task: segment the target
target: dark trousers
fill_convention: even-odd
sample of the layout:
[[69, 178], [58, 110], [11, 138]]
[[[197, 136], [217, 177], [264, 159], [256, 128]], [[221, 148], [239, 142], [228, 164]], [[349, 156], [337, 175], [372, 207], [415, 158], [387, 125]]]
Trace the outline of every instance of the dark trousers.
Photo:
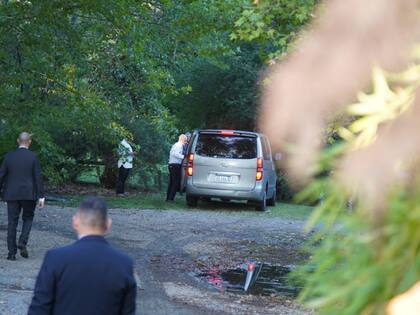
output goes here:
[[130, 169], [126, 168], [125, 169], [122, 165], [119, 169], [118, 178], [116, 188], [116, 193], [119, 194], [123, 194], [125, 191], [125, 183], [128, 177]]
[[[8, 215], [8, 226], [7, 241], [9, 254], [15, 255], [18, 248], [26, 247], [31, 229], [35, 211], [36, 205], [36, 201], [7, 201]], [[23, 222], [21, 234], [19, 239], [18, 246], [16, 243], [17, 229], [20, 213], [23, 208], [22, 217]]]
[[180, 190], [181, 177], [181, 173], [182, 165], [180, 164], [169, 164], [168, 169], [169, 167], [169, 183], [167, 191], [167, 195], [166, 200], [168, 200], [173, 201], [175, 198], [176, 192]]

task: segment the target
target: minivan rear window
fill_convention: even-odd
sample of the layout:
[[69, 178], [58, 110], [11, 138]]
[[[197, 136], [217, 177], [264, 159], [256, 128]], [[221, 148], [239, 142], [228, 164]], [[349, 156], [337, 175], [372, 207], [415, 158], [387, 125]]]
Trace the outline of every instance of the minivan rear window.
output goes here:
[[253, 159], [257, 157], [257, 137], [231, 136], [213, 134], [200, 134], [196, 146], [195, 153], [201, 156], [217, 158], [244, 159]]

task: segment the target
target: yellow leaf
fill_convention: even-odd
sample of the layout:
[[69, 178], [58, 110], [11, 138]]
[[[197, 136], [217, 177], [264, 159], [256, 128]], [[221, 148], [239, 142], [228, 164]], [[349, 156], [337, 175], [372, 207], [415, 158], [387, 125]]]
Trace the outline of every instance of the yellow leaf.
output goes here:
[[389, 88], [385, 75], [384, 71], [380, 68], [375, 66], [373, 69], [373, 88], [374, 94], [381, 95], [386, 95], [392, 92]]
[[353, 141], [355, 137], [355, 136], [351, 131], [346, 128], [343, 127], [339, 127], [338, 132], [339, 136], [345, 140], [349, 142]]

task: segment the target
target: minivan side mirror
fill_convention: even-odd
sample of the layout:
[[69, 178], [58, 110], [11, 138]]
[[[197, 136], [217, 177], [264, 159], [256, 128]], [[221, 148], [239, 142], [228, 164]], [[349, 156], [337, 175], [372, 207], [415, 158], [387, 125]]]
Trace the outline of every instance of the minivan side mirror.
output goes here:
[[273, 155], [273, 160], [276, 161], [280, 161], [282, 158], [282, 153], [278, 152]]

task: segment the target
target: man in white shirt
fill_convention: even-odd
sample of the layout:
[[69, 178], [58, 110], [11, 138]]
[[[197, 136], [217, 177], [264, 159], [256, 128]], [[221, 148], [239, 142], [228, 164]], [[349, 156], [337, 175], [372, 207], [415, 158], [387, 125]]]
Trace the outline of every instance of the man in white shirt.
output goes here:
[[168, 169], [169, 167], [169, 183], [167, 193], [166, 201], [174, 201], [175, 197], [177, 191], [179, 191], [181, 180], [182, 162], [184, 158], [183, 150], [184, 146], [187, 142], [187, 138], [184, 134], [180, 134], [178, 142], [173, 145], [170, 151]]
[[125, 183], [128, 177], [130, 169], [134, 168], [133, 167], [133, 158], [134, 154], [133, 150], [131, 146], [125, 138], [120, 143], [118, 149], [119, 158], [118, 162], [118, 166], [119, 170], [117, 183], [116, 190], [116, 194], [119, 196], [123, 196], [125, 192]]

